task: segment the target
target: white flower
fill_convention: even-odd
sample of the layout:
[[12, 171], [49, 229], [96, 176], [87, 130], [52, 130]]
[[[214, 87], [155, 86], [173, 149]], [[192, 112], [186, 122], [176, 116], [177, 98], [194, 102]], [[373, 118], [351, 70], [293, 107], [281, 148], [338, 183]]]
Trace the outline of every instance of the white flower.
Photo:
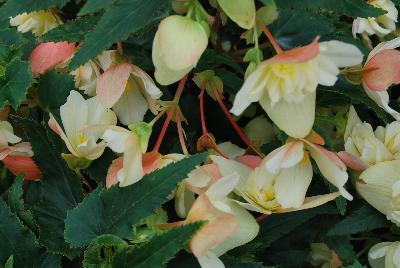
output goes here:
[[375, 245], [369, 250], [368, 257], [369, 262], [372, 268], [400, 268], [400, 244], [399, 240], [394, 242], [385, 242], [379, 243]]
[[356, 183], [356, 189], [365, 200], [382, 213], [386, 215], [387, 219], [400, 226], [400, 160], [393, 160], [375, 164], [361, 173]]
[[386, 146], [385, 143], [389, 145], [393, 144], [393, 149], [394, 151], [398, 149], [398, 143], [395, 136], [395, 124], [391, 127], [388, 126], [390, 130], [386, 136], [385, 131], [382, 127], [378, 127], [375, 132], [370, 124], [366, 122], [362, 122], [358, 116], [353, 106], [351, 106], [349, 112], [345, 133], [344, 135], [345, 147], [346, 152], [360, 159], [368, 166], [373, 165], [377, 163], [394, 159], [394, 156]]
[[101, 125], [105, 126], [112, 125], [116, 125], [117, 121], [116, 115], [109, 109], [102, 106], [97, 97], [93, 97], [89, 99], [85, 100], [79, 92], [75, 91], [71, 91], [66, 103], [60, 107], [60, 118], [61, 116], [62, 127], [58, 124], [53, 115], [50, 115], [49, 125], [64, 141], [69, 151], [76, 157], [90, 160], [94, 160], [101, 156], [106, 146], [106, 142], [97, 142], [103, 133], [89, 128], [94, 125]]
[[103, 72], [109, 68], [113, 61], [115, 51], [111, 50], [109, 51], [105, 51], [94, 60], [90, 60], [86, 63], [70, 73], [74, 76], [75, 86], [81, 90], [87, 95], [92, 96], [96, 96], [96, 85], [97, 79], [101, 74]]
[[290, 136], [296, 138], [303, 138], [308, 135], [312, 128], [315, 116], [315, 107], [316, 89], [318, 84], [330, 86], [335, 84], [340, 67], [353, 66], [361, 63], [363, 56], [359, 49], [352, 45], [337, 41], [323, 42], [319, 44], [316, 38], [310, 45], [279, 53], [272, 58], [261, 63], [252, 74], [248, 77], [236, 96], [231, 112], [237, 115], [241, 114], [251, 103], [259, 101], [261, 105], [275, 124]]
[[17, 17], [10, 18], [10, 26], [17, 26], [17, 31], [24, 33], [30, 31], [37, 36], [40, 36], [44, 34], [62, 23], [59, 17], [54, 13], [49, 11], [45, 11], [37, 11], [29, 13], [25, 13], [15, 16]]
[[265, 116], [262, 115], [255, 118], [248, 122], [244, 129], [244, 133], [245, 133], [247, 138], [258, 145], [262, 145], [267, 143], [275, 139], [276, 135], [276, 131], [277, 129], [269, 122]]
[[209, 33], [204, 25], [187, 17], [176, 15], [168, 17], [161, 21], [153, 41], [152, 56], [153, 63], [155, 67], [155, 77], [157, 82], [163, 85], [169, 85], [179, 80], [187, 74], [197, 63], [207, 46]]
[[377, 8], [383, 9], [386, 13], [382, 15], [377, 17], [361, 18], [356, 18], [353, 23], [353, 29], [352, 27], [353, 36], [356, 37], [356, 34], [376, 35], [381, 37], [386, 35], [392, 32], [396, 29], [396, 25], [398, 16], [398, 12], [393, 2], [389, 0], [369, 0], [367, 3]]

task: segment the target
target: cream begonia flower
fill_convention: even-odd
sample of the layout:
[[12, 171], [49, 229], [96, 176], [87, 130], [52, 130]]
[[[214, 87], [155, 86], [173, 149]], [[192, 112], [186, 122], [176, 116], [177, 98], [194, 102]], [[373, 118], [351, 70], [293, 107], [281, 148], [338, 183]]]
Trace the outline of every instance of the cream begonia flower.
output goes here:
[[162, 20], [154, 37], [152, 51], [152, 58], [155, 69], [155, 78], [157, 82], [163, 85], [169, 85], [183, 78], [197, 63], [208, 44], [208, 39], [209, 33], [207, 27], [201, 23], [193, 20], [187, 17], [177, 15], [173, 15]]
[[202, 268], [207, 268], [211, 267], [218, 268], [226, 267], [218, 257], [230, 250], [234, 248], [249, 242], [255, 238], [259, 231], [259, 227], [253, 216], [245, 209], [240, 206], [231, 199], [228, 196], [236, 186], [239, 181], [239, 174], [233, 173], [218, 180], [211, 185], [206, 192], [199, 195], [189, 212], [185, 222], [187, 223], [203, 220], [208, 221], [194, 236], [190, 242], [190, 249], [197, 258]]
[[348, 176], [346, 172], [346, 167], [334, 153], [328, 151], [321, 146], [306, 140], [294, 140], [270, 153], [255, 169], [233, 160], [229, 160], [218, 156], [211, 156], [212, 160], [219, 166], [221, 174], [224, 176], [233, 172], [239, 173], [241, 179], [236, 188], [236, 193], [242, 196], [248, 203], [239, 203], [247, 209], [267, 214], [285, 212], [310, 208], [321, 205], [334, 199], [340, 195], [335, 193], [320, 196], [306, 197], [306, 193], [311, 181], [313, 174], [311, 163], [309, 157], [309, 153], [313, 157], [325, 178], [338, 188], [341, 194], [348, 199], [352, 199], [352, 197], [343, 187], [347, 180]]
[[309, 255], [309, 261], [312, 266], [324, 268], [335, 268], [343, 266], [341, 261], [335, 252], [328, 247], [325, 243], [311, 243], [310, 247], [311, 251]]
[[397, 123], [391, 127], [387, 134], [385, 134], [385, 130], [381, 127], [377, 128], [375, 132], [370, 124], [366, 122], [362, 122], [358, 116], [353, 106], [351, 106], [349, 112], [347, 123], [344, 135], [345, 148], [346, 154], [340, 151], [339, 155], [346, 165], [353, 169], [361, 171], [368, 167], [377, 163], [395, 159], [394, 156], [385, 144], [392, 145], [392, 150], [396, 152], [398, 148], [398, 141], [396, 141], [396, 127]]
[[137, 66], [127, 63], [114, 64], [98, 78], [96, 88], [97, 95], [104, 106], [113, 109], [122, 124], [127, 125], [142, 121], [144, 116], [149, 109], [155, 114], [158, 112], [159, 107], [156, 102], [162, 95], [162, 93], [148, 74]]
[[229, 18], [236, 23], [241, 27], [245, 29], [250, 29], [254, 26], [256, 17], [256, 10], [254, 0], [242, 0], [238, 1], [224, 0], [217, 0], [219, 5]]
[[137, 182], [145, 175], [142, 163], [142, 156], [146, 149], [141, 147], [140, 137], [133, 132], [121, 127], [114, 126], [108, 128], [104, 133], [102, 137], [107, 143], [107, 147], [116, 152], [124, 155], [113, 161], [109, 168], [106, 180], [106, 184], [107, 188], [118, 182], [120, 187], [128, 186]]
[[391, 115], [397, 120], [400, 121], [400, 113], [389, 106], [389, 95], [387, 90], [391, 85], [400, 83], [400, 51], [394, 50], [400, 46], [400, 38], [396, 38], [392, 40], [378, 44], [370, 53], [364, 65], [362, 72], [361, 81], [367, 95], [383, 109]]
[[93, 160], [101, 156], [106, 146], [105, 141], [97, 142], [102, 135], [102, 131], [92, 130], [91, 131], [90, 126], [97, 125], [109, 126], [110, 125], [116, 125], [117, 121], [116, 115], [111, 110], [104, 107], [99, 101], [97, 97], [93, 97], [89, 99], [85, 100], [79, 92], [73, 90], [68, 97], [66, 103], [60, 107], [60, 113], [62, 128], [58, 123], [52, 114], [50, 114], [49, 126], [62, 138], [71, 154], [78, 158]]
[[90, 60], [86, 63], [70, 73], [70, 74], [74, 76], [75, 86], [79, 89], [83, 91], [87, 95], [92, 96], [96, 96], [96, 87], [97, 79], [101, 74], [103, 72], [108, 69], [113, 62], [114, 57], [116, 52], [113, 50], [105, 51], [94, 60]]
[[370, 264], [372, 268], [400, 268], [400, 244], [399, 240], [394, 242], [382, 242], [375, 245], [369, 250], [368, 255], [369, 264]]
[[382, 15], [377, 17], [361, 18], [356, 18], [353, 23], [352, 31], [354, 38], [358, 34], [372, 35], [376, 35], [381, 37], [395, 31], [398, 17], [398, 11], [395, 6], [393, 2], [389, 0], [369, 0], [367, 3], [377, 8], [383, 9], [386, 13]]
[[359, 49], [355, 46], [338, 41], [332, 41], [319, 43], [317, 38], [312, 43], [304, 47], [301, 47], [279, 53], [275, 56], [261, 63], [252, 74], [248, 77], [236, 96], [231, 112], [237, 115], [241, 114], [252, 102], [259, 102], [262, 107], [267, 113], [273, 122], [290, 136], [296, 138], [303, 138], [308, 135], [312, 128], [315, 117], [315, 107], [316, 89], [318, 84], [329, 86], [335, 85], [340, 67], [353, 66], [362, 62], [363, 55]]
[[17, 26], [17, 31], [24, 33], [30, 31], [37, 36], [40, 36], [63, 23], [60, 18], [54, 12], [41, 10], [42, 11], [37, 11], [29, 13], [25, 13], [15, 16], [17, 17], [10, 18], [10, 26]]
[[360, 174], [359, 178], [356, 182], [356, 189], [365, 200], [382, 213], [386, 215], [387, 219], [400, 226], [400, 160], [393, 160], [375, 164], [364, 171]]

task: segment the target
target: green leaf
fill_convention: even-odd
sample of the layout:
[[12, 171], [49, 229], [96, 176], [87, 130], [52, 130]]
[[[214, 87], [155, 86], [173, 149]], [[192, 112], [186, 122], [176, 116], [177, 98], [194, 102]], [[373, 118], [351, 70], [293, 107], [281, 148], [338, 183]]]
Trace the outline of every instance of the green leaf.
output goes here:
[[69, 0], [27, 0], [22, 1], [20, 0], [9, 0], [0, 8], [0, 17], [4, 18], [5, 17], [13, 17], [19, 14], [26, 12], [30, 12], [40, 10], [46, 10], [54, 7], [61, 8], [66, 4]]
[[134, 33], [145, 27], [146, 25], [151, 24], [154, 19], [158, 17], [158, 13], [165, 9], [165, 5], [169, 5], [169, 1], [159, 0], [148, 1], [136, 0], [123, 0], [108, 10], [104, 14], [95, 28], [85, 36], [85, 40], [84, 43], [80, 49], [75, 55], [70, 65], [70, 69], [75, 69], [89, 60], [99, 55], [102, 51], [110, 46], [115, 42], [124, 40], [128, 38], [130, 34]]
[[202, 225], [201, 221], [196, 223], [186, 224], [182, 226], [171, 229], [161, 234], [157, 235], [147, 243], [140, 247], [130, 247], [116, 254], [113, 261], [113, 267], [133, 267], [137, 268], [156, 267], [165, 267], [166, 263], [178, 252], [183, 249], [191, 238]]
[[110, 149], [106, 149], [100, 158], [97, 159], [93, 161], [87, 169], [83, 170], [84, 173], [88, 174], [88, 176], [99, 184], [101, 184], [105, 185], [105, 180], [107, 175], [108, 169], [112, 163], [113, 159], [114, 161], [116, 157], [115, 155]]
[[353, 264], [345, 267], [346, 268], [367, 268], [367, 266], [362, 265], [357, 259]]
[[1, 44], [10, 45], [20, 44], [23, 43], [23, 39], [22, 35], [18, 32], [17, 32], [15, 28], [7, 28], [5, 29], [1, 29], [0, 32], [0, 42]]
[[[127, 246], [127, 242], [116, 236], [112, 235], [102, 235], [93, 240], [92, 242], [86, 250], [84, 254], [83, 266], [86, 268], [111, 267], [111, 257], [109, 251], [115, 248], [119, 250]], [[101, 253], [102, 251], [106, 254], [109, 256], [103, 257]]]
[[11, 255], [6, 262], [4, 266], [4, 268], [13, 268], [14, 264], [13, 255]]
[[12, 212], [16, 214], [22, 222], [28, 226], [29, 226], [29, 228], [33, 229], [33, 217], [31, 211], [26, 209], [24, 204], [23, 195], [23, 190], [22, 188], [24, 180], [23, 181], [23, 176], [18, 176], [9, 190], [8, 199], [8, 204]]
[[260, 262], [246, 263], [242, 262], [238, 259], [227, 255], [225, 255], [221, 257], [221, 259], [226, 267], [233, 268], [264, 268], [264, 265]]
[[111, 5], [116, 0], [88, 0], [84, 6], [81, 9], [78, 14], [80, 16], [82, 16], [99, 11]]
[[85, 198], [85, 200], [74, 209], [68, 212], [66, 223], [65, 238], [74, 247], [84, 246], [88, 244], [96, 237], [103, 234], [113, 234], [125, 238], [130, 235], [133, 225], [137, 223], [142, 219], [150, 215], [167, 200], [167, 196], [172, 192], [179, 182], [185, 178], [187, 174], [208, 157], [208, 153], [204, 153], [195, 155], [144, 176], [140, 181], [132, 185], [125, 187], [115, 186], [106, 190], [98, 189]]
[[283, 236], [287, 234], [293, 230], [297, 227], [318, 215], [325, 214], [335, 214], [337, 210], [332, 207], [333, 206], [325, 205], [316, 208], [295, 212], [280, 214], [273, 214], [269, 216], [265, 220], [260, 223], [260, 231], [257, 237], [253, 242], [260, 242], [269, 244], [277, 240]]
[[65, 41], [70, 42], [78, 42], [82, 41], [87, 33], [93, 30], [93, 29], [98, 22], [101, 16], [91, 16], [68, 21], [51, 30], [42, 36], [38, 38], [40, 41], [53, 42]]
[[39, 123], [28, 119], [13, 117], [23, 126], [26, 137], [31, 144], [34, 152], [34, 160], [42, 172], [43, 176], [40, 181], [42, 194], [40, 203], [33, 208], [33, 212], [40, 230], [40, 242], [53, 252], [62, 254], [70, 258], [74, 257], [78, 251], [71, 249], [64, 239], [65, 220], [67, 215], [67, 211], [75, 207], [82, 198], [82, 187], [79, 179], [67, 166], [65, 162], [61, 157], [61, 153], [55, 149], [54, 144], [50, 139], [47, 132], [49, 130]]
[[305, 11], [297, 10], [280, 10], [278, 19], [270, 25], [270, 29], [281, 47], [285, 49], [289, 49], [311, 43], [318, 35], [322, 38], [334, 32], [335, 28], [331, 20], [330, 20], [324, 16]]
[[339, 257], [342, 261], [346, 261], [348, 263], [352, 263], [356, 257], [356, 253], [354, 250], [352, 245], [346, 236], [335, 236], [333, 237], [328, 237], [325, 241], [329, 248], [333, 250]]
[[380, 228], [388, 226], [388, 222], [383, 214], [372, 208], [368, 206], [364, 206], [354, 212], [343, 220], [337, 223], [327, 234], [331, 236], [335, 236], [348, 235], [372, 230], [378, 228]]
[[3, 107], [7, 101], [16, 109], [18, 108], [21, 103], [25, 98], [27, 89], [33, 82], [32, 74], [30, 70], [30, 63], [17, 58], [14, 58], [6, 67], [5, 76], [0, 78], [0, 107]]
[[53, 70], [48, 72], [47, 72], [40, 77], [39, 85], [37, 90], [39, 101], [44, 110], [49, 111], [49, 112], [55, 109], [57, 109], [66, 102], [68, 96], [71, 90], [75, 89], [73, 78], [67, 74], [58, 73]]
[[[60, 267], [60, 258], [54, 255], [46, 253], [39, 246], [32, 232], [28, 229], [23, 227], [19, 221], [16, 215], [13, 214], [4, 201], [0, 197], [0, 263], [3, 264], [8, 263], [11, 255], [13, 260], [14, 267], [22, 268], [43, 267]], [[50, 264], [51, 262], [53, 266], [46, 266], [46, 264]]]
[[276, 0], [277, 6], [280, 8], [288, 8], [305, 9], [318, 10], [323, 9], [336, 12], [340, 14], [345, 15], [352, 17], [376, 17], [385, 14], [384, 10], [376, 8], [362, 0]]

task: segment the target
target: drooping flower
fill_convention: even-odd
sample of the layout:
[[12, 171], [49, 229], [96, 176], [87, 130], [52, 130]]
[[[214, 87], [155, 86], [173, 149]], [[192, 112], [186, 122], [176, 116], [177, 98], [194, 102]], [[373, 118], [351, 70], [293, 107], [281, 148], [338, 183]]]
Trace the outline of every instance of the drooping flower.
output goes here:
[[296, 138], [303, 138], [308, 135], [312, 128], [315, 116], [315, 107], [316, 89], [318, 84], [329, 86], [335, 85], [340, 67], [353, 66], [361, 63], [363, 56], [359, 49], [352, 45], [337, 41], [332, 41], [319, 43], [317, 38], [312, 43], [306, 46], [293, 49], [288, 51], [280, 52], [275, 56], [259, 64], [255, 71], [248, 77], [236, 96], [231, 112], [237, 115], [241, 114], [252, 102], [259, 102], [271, 119], [280, 129], [284, 131], [290, 136]]
[[371, 205], [382, 213], [386, 215], [387, 219], [400, 226], [400, 160], [391, 160], [393, 161], [380, 162], [370, 167], [361, 173], [358, 180], [356, 182], [356, 189], [365, 200]]
[[259, 226], [252, 215], [228, 197], [239, 181], [238, 174], [233, 173], [218, 180], [210, 186], [206, 192], [199, 195], [191, 208], [185, 221], [187, 223], [203, 220], [207, 221], [203, 227], [196, 233], [190, 242], [190, 249], [198, 260], [202, 268], [206, 268], [210, 267], [221, 268], [226, 267], [218, 257], [230, 250], [234, 248], [249, 242], [255, 238], [259, 230]]
[[101, 74], [103, 72], [108, 69], [113, 62], [114, 57], [116, 52], [113, 50], [108, 50], [110, 51], [105, 51], [94, 60], [90, 60], [86, 63], [70, 73], [74, 76], [75, 86], [81, 90], [87, 95], [92, 96], [96, 96], [96, 87], [97, 79]]
[[376, 244], [369, 250], [368, 255], [369, 264], [370, 264], [372, 268], [400, 268], [400, 244], [399, 240], [394, 242], [383, 242]]
[[145, 114], [149, 109], [155, 114], [158, 112], [158, 106], [156, 102], [162, 95], [162, 93], [155, 84], [149, 75], [137, 66], [127, 63], [114, 64], [100, 76], [97, 80], [96, 92], [101, 102], [105, 107], [112, 108], [117, 115], [122, 124], [127, 125], [141, 121], [142, 121]]
[[24, 33], [30, 31], [37, 36], [40, 36], [44, 34], [62, 23], [61, 19], [54, 12], [41, 10], [42, 11], [36, 11], [29, 13], [25, 13], [15, 16], [17, 17], [10, 18], [10, 26], [17, 26], [17, 31]]
[[245, 126], [244, 131], [244, 132], [249, 140], [253, 142], [257, 145], [259, 146], [267, 143], [271, 141], [275, 138], [277, 130], [267, 119], [266, 117], [262, 115], [255, 118], [249, 121], [249, 123]]
[[49, 126], [62, 138], [71, 154], [78, 158], [90, 160], [94, 160], [101, 156], [106, 146], [105, 141], [97, 142], [103, 133], [100, 131], [94, 130], [90, 130], [90, 126], [97, 125], [109, 126], [110, 125], [116, 125], [117, 121], [116, 115], [109, 109], [102, 106], [97, 97], [93, 97], [89, 99], [85, 100], [79, 92], [75, 91], [71, 91], [66, 103], [60, 107], [61, 127], [52, 114], [50, 115]]
[[163, 85], [169, 85], [179, 80], [187, 74], [197, 63], [207, 46], [209, 33], [208, 25], [193, 20], [187, 17], [176, 15], [168, 17], [161, 21], [153, 41], [152, 56], [153, 63], [155, 67], [155, 78], [157, 82]]
[[362, 84], [368, 96], [387, 112], [393, 116], [396, 120], [400, 120], [400, 113], [389, 106], [389, 95], [387, 90], [391, 85], [400, 83], [400, 52], [394, 49], [400, 46], [400, 38], [396, 38], [387, 42], [383, 42], [377, 45], [370, 53], [366, 61], [362, 70], [361, 79]]
[[283, 146], [273, 151], [265, 158], [254, 169], [237, 161], [225, 159], [217, 156], [212, 156], [213, 161], [219, 166], [222, 175], [231, 174], [234, 170], [240, 174], [241, 180], [236, 188], [237, 194], [241, 195], [248, 203], [239, 203], [247, 209], [267, 214], [292, 211], [310, 208], [323, 204], [336, 198], [340, 194], [334, 193], [320, 196], [306, 197], [307, 190], [311, 182], [313, 171], [309, 157], [312, 156], [316, 162], [321, 172], [326, 179], [338, 188], [341, 194], [348, 199], [352, 199], [352, 196], [343, 188], [348, 178], [345, 166], [335, 154], [327, 150], [317, 143], [317, 139], [309, 138], [310, 139], [294, 140], [290, 140]]
[[256, 12], [254, 0], [243, 0], [239, 1], [223, 0], [217, 0], [218, 4], [227, 15], [231, 19], [241, 27], [245, 29], [251, 29], [254, 25], [256, 16]]
[[[390, 152], [392, 151], [397, 152], [398, 146], [395, 129], [398, 124], [396, 123], [388, 125], [389, 130], [386, 136], [384, 127], [379, 127], [374, 131], [372, 127], [369, 123], [361, 121], [356, 112], [353, 106], [351, 106], [349, 112], [347, 123], [344, 135], [345, 148], [345, 152], [340, 152], [339, 155], [346, 165], [356, 170], [361, 171], [372, 165], [381, 162], [395, 159], [395, 156]], [[393, 147], [390, 151], [386, 145]]]
[[24, 179], [33, 180], [40, 179], [42, 175], [41, 172], [31, 157], [34, 155], [30, 144], [26, 142], [20, 142], [22, 138], [20, 138], [14, 134], [13, 128], [9, 122], [5, 121], [0, 121], [0, 159], [10, 172], [17, 176], [23, 173], [25, 174]]
[[386, 13], [377, 17], [359, 18], [359, 17], [354, 20], [352, 30], [354, 38], [358, 34], [372, 35], [376, 35], [381, 37], [395, 31], [398, 16], [398, 12], [393, 2], [389, 0], [369, 0], [367, 3], [377, 8], [383, 9]]

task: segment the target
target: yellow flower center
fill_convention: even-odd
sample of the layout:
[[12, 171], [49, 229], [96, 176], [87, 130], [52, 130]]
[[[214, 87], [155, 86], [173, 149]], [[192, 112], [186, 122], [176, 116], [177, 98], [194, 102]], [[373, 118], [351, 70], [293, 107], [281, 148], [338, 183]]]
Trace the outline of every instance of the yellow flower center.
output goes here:
[[79, 134], [77, 138], [77, 144], [78, 148], [80, 146], [85, 146], [88, 140], [89, 139], [82, 134]]

